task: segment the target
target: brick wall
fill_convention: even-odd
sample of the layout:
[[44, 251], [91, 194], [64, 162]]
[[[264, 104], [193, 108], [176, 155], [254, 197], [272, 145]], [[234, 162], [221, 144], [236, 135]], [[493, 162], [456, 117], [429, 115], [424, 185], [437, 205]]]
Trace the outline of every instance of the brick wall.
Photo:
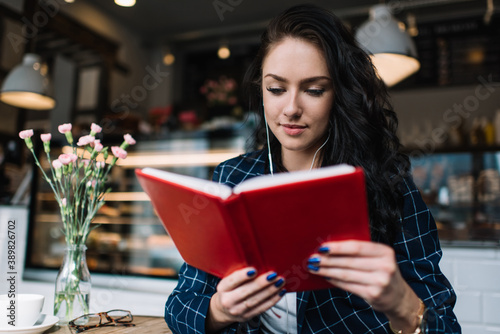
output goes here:
[[483, 334], [500, 333], [500, 248], [485, 248], [443, 247], [443, 259], [441, 263], [441, 268], [452, 284], [457, 293], [457, 303], [455, 311], [463, 330], [463, 334]]

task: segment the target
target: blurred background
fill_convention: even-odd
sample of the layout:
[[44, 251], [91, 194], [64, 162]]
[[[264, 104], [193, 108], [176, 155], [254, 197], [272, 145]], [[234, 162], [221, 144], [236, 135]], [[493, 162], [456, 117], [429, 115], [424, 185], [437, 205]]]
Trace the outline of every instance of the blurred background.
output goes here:
[[[32, 127], [36, 134], [52, 132], [54, 152], [64, 151], [65, 138], [56, 131], [59, 124], [72, 122], [74, 138], [87, 134], [92, 122], [102, 125], [105, 145], [120, 144], [125, 133], [132, 134], [138, 143], [130, 148], [129, 157], [113, 170], [110, 182], [112, 189], [94, 224], [99, 224], [89, 238], [87, 258], [90, 271], [107, 280], [110, 276], [138, 280], [150, 287], [129, 289], [155, 289], [167, 282], [175, 282], [182, 261], [135, 178], [134, 169], [149, 166], [209, 179], [214, 167], [220, 162], [254, 147], [249, 138], [260, 117], [245, 106], [240, 86], [245, 71], [255, 55], [262, 32], [271, 18], [283, 10], [302, 1], [252, 0], [130, 0], [126, 3], [110, 0], [0, 0], [0, 81], [3, 93], [12, 90], [6, 80], [21, 64], [36, 65], [44, 80], [40, 103], [17, 104], [21, 99], [2, 98], [0, 105], [0, 210], [24, 210], [27, 219], [25, 280], [53, 281], [65, 247], [57, 204], [49, 187], [41, 178], [17, 132]], [[374, 62], [387, 85], [400, 122], [398, 134], [412, 160], [414, 179], [436, 220], [445, 253], [443, 269], [456, 288], [462, 301], [456, 308], [468, 333], [499, 333], [500, 287], [484, 277], [500, 277], [500, 31], [499, 0], [407, 0], [382, 2], [371, 0], [311, 1], [331, 10], [355, 33], [359, 41], [374, 57]], [[404, 72], [379, 63], [379, 54], [396, 54], [411, 62], [403, 76], [393, 77]], [[383, 4], [389, 10], [391, 17], [378, 17], [374, 6]], [[36, 83], [25, 74], [16, 84]], [[394, 21], [401, 39], [388, 29]]]

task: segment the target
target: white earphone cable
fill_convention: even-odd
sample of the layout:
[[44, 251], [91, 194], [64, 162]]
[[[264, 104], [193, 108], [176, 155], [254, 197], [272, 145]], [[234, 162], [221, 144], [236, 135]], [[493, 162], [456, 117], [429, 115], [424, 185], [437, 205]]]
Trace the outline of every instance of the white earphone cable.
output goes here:
[[269, 135], [269, 127], [266, 116], [264, 110], [263, 111], [264, 118], [265, 120], [266, 134], [268, 150], [268, 155], [270, 172], [272, 176], [274, 176], [273, 171], [273, 164], [272, 159], [270, 142]]
[[309, 170], [311, 171], [314, 165], [315, 159], [318, 152], [325, 146], [328, 141], [330, 137], [330, 131], [328, 135], [328, 136], [324, 143], [318, 148], [313, 157], [313, 159]]

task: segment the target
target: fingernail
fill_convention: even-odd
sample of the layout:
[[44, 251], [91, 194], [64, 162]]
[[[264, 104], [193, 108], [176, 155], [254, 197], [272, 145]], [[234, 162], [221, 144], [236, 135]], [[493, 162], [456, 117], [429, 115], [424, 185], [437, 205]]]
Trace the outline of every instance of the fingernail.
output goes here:
[[249, 270], [247, 273], [247, 276], [250, 277], [255, 275], [256, 274], [256, 270], [255, 269], [251, 269], [253, 270]]
[[284, 282], [284, 280], [285, 279], [281, 278], [279, 280], [274, 283], [274, 284], [276, 287], [280, 287]]
[[285, 293], [286, 295], [287, 290], [286, 292], [286, 289], [284, 289], [279, 292], [279, 296], [282, 297]]
[[315, 272], [319, 271], [319, 267], [311, 264], [310, 264], [306, 267], [309, 267], [307, 268], [313, 271], [317, 271]]
[[311, 257], [313, 258], [309, 258], [308, 261], [309, 263], [314, 264], [312, 263], [316, 264], [320, 263], [320, 258], [316, 257]]
[[323, 247], [318, 248], [318, 252], [321, 253], [327, 253], [329, 251], [329, 247], [325, 246], [321, 246]]
[[271, 281], [277, 277], [277, 273], [274, 272], [272, 273], [267, 276], [267, 280], [270, 281]]

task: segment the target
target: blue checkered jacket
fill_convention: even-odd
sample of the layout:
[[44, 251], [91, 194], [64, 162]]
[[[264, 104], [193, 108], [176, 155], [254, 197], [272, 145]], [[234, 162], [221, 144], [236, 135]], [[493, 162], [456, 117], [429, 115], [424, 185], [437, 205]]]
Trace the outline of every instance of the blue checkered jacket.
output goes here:
[[[461, 333], [460, 326], [453, 311], [456, 295], [449, 282], [439, 269], [439, 262], [442, 256], [435, 223], [418, 190], [410, 179], [405, 179], [404, 208], [401, 224], [404, 230], [393, 245], [401, 273], [408, 283], [428, 307], [426, 333]], [[352, 333], [356, 334], [369, 333], [391, 333], [386, 316], [374, 310], [362, 299], [353, 294], [336, 288], [322, 290], [302, 292], [297, 293], [297, 319], [298, 333]], [[185, 263], [180, 270], [178, 284], [166, 302], [165, 311], [165, 320], [173, 333], [205, 333], [205, 321], [211, 296], [215, 293], [219, 279]], [[245, 180], [265, 173], [266, 154], [263, 150], [234, 158], [220, 164], [214, 171], [213, 180], [232, 186], [240, 183]], [[224, 329], [223, 333], [259, 333], [260, 319], [257, 317], [245, 323], [235, 323]]]

